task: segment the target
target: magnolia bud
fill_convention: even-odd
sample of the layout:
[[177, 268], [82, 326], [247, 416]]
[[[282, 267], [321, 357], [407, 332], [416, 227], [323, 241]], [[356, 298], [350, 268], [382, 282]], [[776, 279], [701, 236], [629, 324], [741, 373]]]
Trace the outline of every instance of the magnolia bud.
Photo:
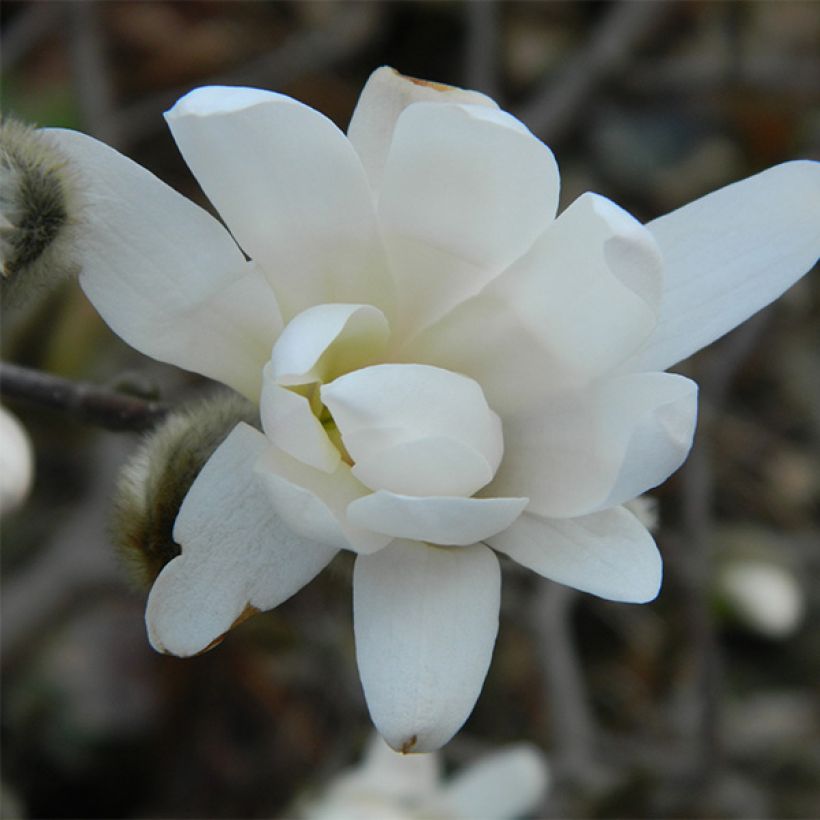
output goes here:
[[221, 393], [168, 415], [144, 440], [139, 448], [122, 469], [118, 483], [114, 508], [113, 534], [115, 543], [131, 568], [136, 581], [144, 586], [150, 585], [165, 565], [181, 552], [172, 536], [174, 523], [181, 505], [193, 482], [206, 462], [232, 429], [241, 421], [258, 424], [258, 411], [249, 401], [234, 393]]
[[81, 210], [77, 182], [71, 166], [47, 134], [11, 119], [3, 119], [0, 123], [0, 261], [2, 265], [2, 293], [4, 302], [16, 305], [24, 302], [37, 293], [46, 291], [62, 280], [77, 273], [79, 269], [72, 253], [73, 241]]

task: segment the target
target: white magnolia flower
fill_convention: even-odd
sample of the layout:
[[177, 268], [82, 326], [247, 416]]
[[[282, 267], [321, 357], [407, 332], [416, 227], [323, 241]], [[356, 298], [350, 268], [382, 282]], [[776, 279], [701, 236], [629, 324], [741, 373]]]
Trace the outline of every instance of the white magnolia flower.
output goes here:
[[532, 745], [524, 743], [506, 747], [492, 753], [446, 780], [442, 778], [441, 763], [437, 754], [408, 756], [395, 753], [375, 734], [361, 764], [343, 773], [328, 784], [322, 792], [302, 808], [300, 815], [307, 820], [511, 820], [536, 809], [546, 790], [549, 778], [547, 765], [542, 754]]
[[18, 419], [4, 407], [0, 406], [0, 514], [11, 512], [22, 504], [30, 492], [34, 471], [34, 458], [32, 445], [28, 434]]
[[525, 126], [481, 94], [414, 81], [382, 67], [363, 91], [346, 136], [323, 115], [281, 94], [246, 88], [205, 87], [185, 95], [166, 116], [184, 158], [230, 230], [116, 151], [78, 132], [52, 131], [62, 151], [77, 164], [88, 189], [80, 282], [97, 309], [120, 337], [150, 356], [222, 381], [260, 404], [264, 434], [240, 424], [213, 455], [182, 504], [174, 532], [183, 553], [164, 568], [149, 596], [146, 621], [154, 647], [183, 657], [202, 652], [249, 612], [274, 608], [311, 580], [343, 548], [355, 553], [354, 622], [359, 671], [373, 721], [392, 747], [431, 751], [446, 742], [469, 716], [486, 675], [498, 626], [500, 578], [497, 551], [549, 578], [612, 600], [644, 602], [658, 594], [662, 564], [652, 536], [622, 504], [664, 481], [686, 458], [695, 426], [697, 385], [685, 377], [661, 372], [723, 334], [781, 294], [815, 263], [820, 245], [820, 165], [808, 161], [786, 163], [712, 194], [645, 226], [604, 197], [588, 193], [556, 217], [559, 181], [554, 156]]

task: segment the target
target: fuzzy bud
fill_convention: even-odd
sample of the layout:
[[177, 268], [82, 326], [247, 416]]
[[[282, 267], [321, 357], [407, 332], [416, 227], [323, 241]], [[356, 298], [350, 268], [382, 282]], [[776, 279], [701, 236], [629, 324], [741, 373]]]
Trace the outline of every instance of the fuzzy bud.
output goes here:
[[172, 536], [174, 524], [180, 507], [193, 482], [210, 456], [239, 422], [258, 424], [258, 411], [250, 402], [234, 393], [221, 393], [168, 415], [145, 439], [121, 471], [115, 499], [113, 527], [114, 542], [131, 568], [134, 577], [141, 586], [149, 586], [165, 565], [181, 552]]
[[71, 166], [47, 134], [11, 119], [3, 119], [0, 123], [0, 261], [2, 265], [2, 293], [4, 302], [14, 305], [22, 304], [38, 293], [46, 292], [64, 279], [77, 273], [79, 269], [72, 252], [81, 207], [77, 181]]

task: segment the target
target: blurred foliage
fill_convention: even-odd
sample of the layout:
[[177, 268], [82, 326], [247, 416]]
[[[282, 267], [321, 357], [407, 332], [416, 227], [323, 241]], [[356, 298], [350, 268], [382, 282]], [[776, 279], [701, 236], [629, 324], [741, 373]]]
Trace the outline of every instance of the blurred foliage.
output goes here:
[[[454, 764], [498, 743], [529, 738], [547, 751], [558, 777], [542, 813], [556, 817], [811, 817], [820, 805], [820, 503], [820, 348], [820, 285], [815, 274], [796, 287], [754, 326], [737, 332], [685, 365], [704, 386], [698, 451], [684, 470], [661, 488], [659, 541], [667, 566], [664, 591], [654, 604], [636, 608], [578, 595], [568, 609], [595, 726], [592, 755], [580, 772], [568, 765], [566, 742], [556, 730], [560, 698], [544, 684], [551, 653], [531, 604], [546, 586], [506, 562], [502, 622], [493, 666], [475, 712], [445, 755]], [[184, 661], [152, 654], [142, 627], [143, 596], [131, 590], [109, 544], [107, 525], [114, 477], [137, 440], [80, 428], [53, 413], [15, 405], [38, 446], [37, 486], [28, 506], [3, 522], [3, 817], [264, 817], [282, 814], [297, 794], [315, 787], [356, 757], [370, 729], [355, 669], [350, 612], [350, 560], [344, 556], [288, 603], [245, 624], [208, 655]], [[345, 126], [364, 80], [374, 67], [388, 62], [407, 74], [485, 89], [513, 112], [531, 107], [569, 80], [566, 70], [619, 8], [608, 2], [177, 2], [7, 2], [2, 3], [3, 49], [2, 109], [31, 122], [80, 128], [108, 140], [186, 194], [203, 201], [164, 127], [160, 112], [189, 87], [212, 82], [257, 85], [297, 96]], [[650, 32], [630, 45], [626, 56], [589, 87], [552, 145], [562, 169], [565, 204], [587, 188], [606, 194], [646, 220], [779, 160], [820, 156], [820, 3], [772, 2], [666, 2]], [[203, 389], [199, 380], [136, 355], [107, 330], [74, 284], [23, 314], [3, 317], [4, 358], [100, 384], [131, 377], [174, 403]], [[721, 562], [746, 556], [774, 561], [790, 570], [805, 601], [805, 618], [786, 640], [763, 637], [732, 617], [716, 585]], [[745, 332], [749, 349], [739, 365], [731, 365], [733, 347]]]

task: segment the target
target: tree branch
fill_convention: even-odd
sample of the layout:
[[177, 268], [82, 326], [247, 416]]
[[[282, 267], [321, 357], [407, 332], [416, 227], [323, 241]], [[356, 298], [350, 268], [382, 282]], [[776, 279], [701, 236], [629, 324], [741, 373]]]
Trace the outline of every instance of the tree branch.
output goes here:
[[0, 392], [4, 398], [21, 400], [67, 413], [77, 421], [113, 431], [142, 431], [151, 428], [165, 416], [169, 409], [166, 405], [123, 394], [111, 389], [83, 382], [77, 382], [40, 371], [8, 363], [0, 363]]

